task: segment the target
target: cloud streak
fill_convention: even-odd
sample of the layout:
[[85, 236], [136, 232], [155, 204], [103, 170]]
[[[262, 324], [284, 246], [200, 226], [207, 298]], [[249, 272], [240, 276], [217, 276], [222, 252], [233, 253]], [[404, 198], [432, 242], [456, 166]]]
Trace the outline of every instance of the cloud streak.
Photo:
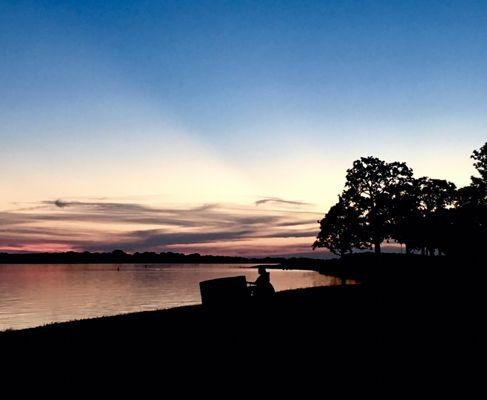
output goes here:
[[[64, 248], [76, 250], [104, 251], [119, 248], [129, 251], [161, 251], [174, 250], [186, 252], [196, 248], [205, 253], [262, 255], [274, 253], [276, 245], [285, 255], [287, 246], [291, 252], [308, 251], [316, 232], [316, 222], [321, 215], [311, 209], [308, 203], [284, 200], [277, 198], [267, 198], [256, 201], [254, 205], [228, 204], [202, 204], [189, 207], [154, 207], [139, 203], [130, 203], [102, 201], [71, 201], [60, 199], [44, 201], [32, 208], [13, 211], [0, 212], [0, 250], [17, 251]], [[299, 210], [281, 208], [281, 204], [299, 206]]]
[[261, 205], [269, 203], [276, 204], [292, 205], [297, 206], [309, 206], [312, 204], [305, 202], [299, 201], [287, 200], [275, 197], [268, 197], [255, 201], [255, 205]]

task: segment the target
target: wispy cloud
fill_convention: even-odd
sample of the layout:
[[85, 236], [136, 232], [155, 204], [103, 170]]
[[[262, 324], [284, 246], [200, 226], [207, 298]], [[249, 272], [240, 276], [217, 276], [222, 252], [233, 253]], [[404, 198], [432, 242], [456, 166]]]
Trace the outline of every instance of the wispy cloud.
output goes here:
[[[171, 250], [184, 251], [199, 248], [205, 253], [234, 254], [274, 254], [273, 244], [279, 242], [280, 252], [285, 251], [287, 243], [290, 252], [308, 251], [316, 232], [316, 222], [321, 215], [310, 208], [309, 203], [270, 198], [257, 200], [254, 205], [230, 204], [203, 204], [190, 207], [157, 207], [131, 202], [47, 200], [32, 207], [0, 212], [0, 250], [18, 250], [64, 248], [76, 250], [108, 250], [119, 248], [129, 251], [160, 251]], [[279, 204], [298, 205], [299, 209], [278, 207]], [[277, 207], [258, 207], [266, 203]]]
[[301, 201], [287, 200], [275, 197], [268, 197], [255, 201], [255, 205], [260, 205], [269, 203], [278, 204], [282, 204], [300, 206], [309, 206], [312, 204], [305, 202]]

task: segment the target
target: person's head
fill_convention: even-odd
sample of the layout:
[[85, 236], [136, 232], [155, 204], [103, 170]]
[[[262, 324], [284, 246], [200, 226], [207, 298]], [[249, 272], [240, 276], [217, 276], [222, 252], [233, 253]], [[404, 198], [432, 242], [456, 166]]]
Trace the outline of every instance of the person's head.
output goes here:
[[263, 266], [259, 266], [258, 271], [259, 275], [262, 275], [266, 273], [266, 268]]

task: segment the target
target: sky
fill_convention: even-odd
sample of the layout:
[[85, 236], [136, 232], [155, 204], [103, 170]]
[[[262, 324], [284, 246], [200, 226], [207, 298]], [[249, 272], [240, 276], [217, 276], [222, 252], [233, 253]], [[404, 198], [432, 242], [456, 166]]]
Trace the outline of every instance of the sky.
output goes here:
[[469, 155], [487, 139], [487, 2], [483, 1], [142, 1], [1, 1], [0, 6], [0, 252], [83, 250], [174, 251], [237, 255], [308, 255], [321, 218], [343, 189], [346, 170], [358, 157], [373, 155], [389, 161], [406, 161], [416, 174], [451, 180], [459, 186], [466, 185], [474, 171]]

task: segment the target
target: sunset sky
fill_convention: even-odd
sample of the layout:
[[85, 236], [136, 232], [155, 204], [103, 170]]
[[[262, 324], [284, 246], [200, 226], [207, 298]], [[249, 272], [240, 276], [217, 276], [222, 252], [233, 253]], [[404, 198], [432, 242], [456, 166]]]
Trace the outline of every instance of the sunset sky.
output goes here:
[[248, 255], [310, 254], [319, 219], [336, 200], [343, 187], [346, 169], [360, 156], [376, 155], [389, 161], [406, 161], [418, 177], [424, 175], [451, 180], [459, 186], [467, 184], [474, 171], [469, 155], [487, 140], [487, 1], [235, 1], [6, 1], [0, 3], [0, 251], [88, 250], [169, 251]]

